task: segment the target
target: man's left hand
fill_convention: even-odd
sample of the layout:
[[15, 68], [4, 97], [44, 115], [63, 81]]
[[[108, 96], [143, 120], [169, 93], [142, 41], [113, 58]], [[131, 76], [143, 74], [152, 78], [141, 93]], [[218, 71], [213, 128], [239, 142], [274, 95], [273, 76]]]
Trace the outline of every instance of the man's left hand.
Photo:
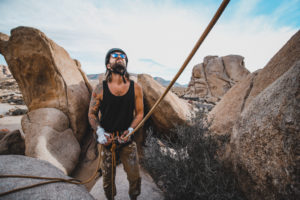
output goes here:
[[125, 143], [131, 140], [131, 136], [127, 137], [126, 136], [130, 134], [133, 130], [134, 129], [130, 127], [128, 130], [124, 131], [122, 135], [121, 136], [120, 138], [119, 136], [119, 142], [121, 143]]
[[123, 143], [125, 143], [129, 141], [130, 139], [130, 137], [127, 137], [126, 139], [127, 134], [128, 136], [129, 131], [127, 130], [126, 131], [125, 130], [121, 136], [120, 138], [119, 136], [120, 141], [118, 142]]

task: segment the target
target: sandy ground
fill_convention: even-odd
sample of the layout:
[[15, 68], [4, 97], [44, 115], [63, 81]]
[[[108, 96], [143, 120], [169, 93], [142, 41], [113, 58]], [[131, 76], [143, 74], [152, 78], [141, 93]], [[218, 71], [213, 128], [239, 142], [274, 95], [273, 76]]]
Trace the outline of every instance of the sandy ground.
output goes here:
[[0, 129], [4, 129], [6, 128], [11, 131], [18, 129], [20, 130], [21, 128], [21, 121], [22, 115], [20, 116], [8, 116], [1, 118], [0, 119]]
[[6, 112], [10, 111], [8, 110], [14, 108], [19, 108], [24, 109], [27, 107], [24, 105], [12, 105], [4, 103], [0, 103], [0, 115], [2, 115], [5, 117], [0, 118], [0, 129], [7, 129], [11, 131], [19, 129], [22, 134], [23, 134], [23, 132], [21, 126], [21, 119], [23, 115], [15, 116], [10, 116], [6, 115]]
[[5, 103], [1, 103], [0, 106], [0, 115], [5, 115], [8, 110], [16, 107], [14, 106], [16, 105], [12, 105]]
[[[148, 173], [141, 169], [141, 179], [142, 177], [141, 193], [138, 197], [138, 199], [143, 200], [161, 200], [163, 199], [163, 195], [162, 193], [157, 187]], [[128, 183], [127, 176], [123, 168], [123, 164], [121, 164], [117, 166], [116, 180], [117, 194], [115, 198], [115, 200], [130, 200], [128, 193], [129, 184]], [[103, 181], [102, 177], [101, 176], [90, 192], [93, 197], [97, 200], [104, 200], [106, 199], [102, 185]]]

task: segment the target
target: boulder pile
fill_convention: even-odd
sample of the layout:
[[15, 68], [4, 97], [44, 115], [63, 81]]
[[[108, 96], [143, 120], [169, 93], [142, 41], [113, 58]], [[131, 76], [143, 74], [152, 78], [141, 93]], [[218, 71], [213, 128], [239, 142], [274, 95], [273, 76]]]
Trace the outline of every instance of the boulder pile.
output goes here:
[[206, 56], [203, 62], [193, 67], [192, 76], [187, 89], [185, 92], [184, 98], [197, 99], [203, 99], [209, 102], [216, 103], [220, 100], [223, 96], [233, 85], [242, 80], [250, 73], [245, 67], [244, 61], [244, 57], [237, 55], [230, 55], [221, 57], [215, 56]]
[[65, 50], [50, 39], [43, 33], [37, 29], [26, 27], [17, 27], [11, 31], [11, 36], [0, 33], [0, 53], [4, 56], [10, 71], [17, 82], [25, 103], [29, 111], [22, 119], [22, 125], [25, 136], [25, 140], [26, 148], [25, 155], [42, 159], [47, 160], [62, 170], [67, 174], [71, 173], [79, 159], [80, 149], [80, 143], [82, 139], [88, 132], [89, 127], [87, 117], [91, 88], [86, 80], [85, 74], [81, 71], [79, 62], [71, 58]]

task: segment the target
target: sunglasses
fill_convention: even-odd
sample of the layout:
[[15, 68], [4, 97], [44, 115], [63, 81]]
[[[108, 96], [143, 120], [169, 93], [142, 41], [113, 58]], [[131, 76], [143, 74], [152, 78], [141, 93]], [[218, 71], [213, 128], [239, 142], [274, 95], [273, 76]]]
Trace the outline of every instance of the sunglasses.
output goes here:
[[116, 58], [120, 56], [120, 58], [125, 59], [126, 57], [126, 55], [125, 54], [121, 54], [113, 53], [110, 55], [114, 58]]

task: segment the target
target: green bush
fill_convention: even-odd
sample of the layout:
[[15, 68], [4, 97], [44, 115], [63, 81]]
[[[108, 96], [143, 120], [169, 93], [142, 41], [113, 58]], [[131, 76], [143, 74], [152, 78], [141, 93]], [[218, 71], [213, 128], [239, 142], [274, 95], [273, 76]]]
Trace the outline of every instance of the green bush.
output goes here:
[[228, 171], [226, 171], [222, 163], [216, 157], [216, 151], [222, 147], [208, 134], [208, 130], [203, 126], [202, 117], [198, 117], [194, 122], [195, 125], [191, 127], [187, 126], [179, 126], [174, 130], [174, 134], [177, 136], [175, 141], [168, 139], [158, 139], [150, 129], [146, 141], [146, 146], [144, 149], [144, 157], [142, 161], [142, 165], [149, 172], [156, 183], [164, 193], [165, 198], [166, 200], [187, 199], [191, 200], [196, 199], [198, 200], [203, 199], [207, 200], [218, 199], [244, 199], [243, 195], [237, 188], [237, 183], [233, 175]]

